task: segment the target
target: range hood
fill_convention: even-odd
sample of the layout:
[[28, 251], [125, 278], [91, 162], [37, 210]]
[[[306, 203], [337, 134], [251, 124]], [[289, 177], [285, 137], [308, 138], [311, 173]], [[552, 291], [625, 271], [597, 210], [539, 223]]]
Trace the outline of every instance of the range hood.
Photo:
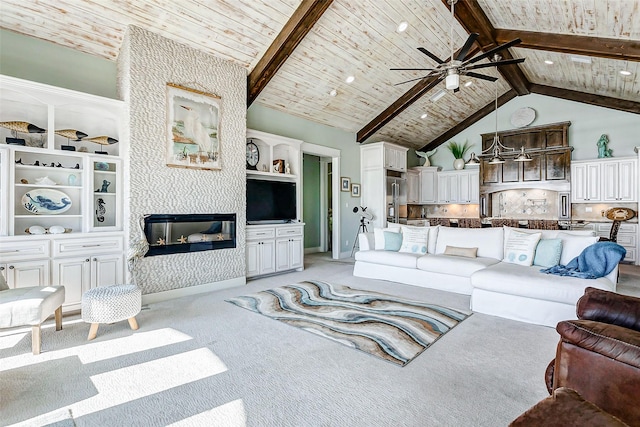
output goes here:
[[[537, 189], [550, 191], [557, 195], [557, 219], [570, 219], [570, 172], [571, 152], [573, 148], [568, 146], [568, 128], [571, 122], [563, 122], [549, 125], [504, 131], [498, 133], [501, 143], [506, 147], [515, 149], [512, 156], [504, 155], [506, 163], [498, 164], [489, 164], [486, 156], [481, 156], [480, 173], [480, 217], [484, 218], [497, 216], [493, 208], [495, 204], [493, 200], [496, 193], [512, 190], [528, 190]], [[522, 146], [533, 159], [528, 162], [518, 162], [514, 161], [515, 156], [520, 152]], [[490, 146], [493, 140], [495, 133], [482, 134], [483, 150]]]

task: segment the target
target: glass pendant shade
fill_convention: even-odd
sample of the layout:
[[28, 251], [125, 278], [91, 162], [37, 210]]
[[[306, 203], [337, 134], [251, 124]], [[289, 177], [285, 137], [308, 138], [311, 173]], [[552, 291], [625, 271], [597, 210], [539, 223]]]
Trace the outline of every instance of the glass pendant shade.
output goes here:
[[445, 79], [446, 89], [453, 90], [457, 89], [459, 86], [459, 75], [457, 74], [448, 74]]
[[480, 163], [479, 159], [477, 158], [475, 153], [473, 152], [472, 151], [470, 159], [465, 163], [468, 165], [479, 165]]
[[532, 161], [531, 157], [526, 153], [525, 154], [525, 149], [522, 145], [520, 154], [514, 159], [514, 161], [519, 162], [527, 162]]

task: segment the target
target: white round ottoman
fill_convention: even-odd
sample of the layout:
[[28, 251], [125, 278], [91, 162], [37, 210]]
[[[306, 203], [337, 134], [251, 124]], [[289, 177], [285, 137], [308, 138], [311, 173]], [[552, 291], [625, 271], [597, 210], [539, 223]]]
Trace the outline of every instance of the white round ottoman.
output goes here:
[[137, 330], [138, 326], [135, 317], [141, 311], [141, 290], [136, 285], [130, 284], [116, 285], [99, 287], [91, 289], [83, 294], [81, 308], [82, 320], [91, 324], [88, 340], [92, 340], [96, 337], [99, 323], [113, 323], [127, 319], [132, 330]]

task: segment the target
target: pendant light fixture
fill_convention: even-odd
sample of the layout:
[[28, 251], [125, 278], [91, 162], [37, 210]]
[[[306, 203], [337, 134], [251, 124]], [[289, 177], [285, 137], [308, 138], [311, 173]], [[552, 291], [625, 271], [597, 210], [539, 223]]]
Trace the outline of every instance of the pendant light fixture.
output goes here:
[[[495, 85], [495, 133], [491, 146], [481, 152], [481, 156], [490, 156], [487, 164], [500, 164], [505, 163], [504, 154], [513, 154], [516, 150], [512, 148], [504, 146], [500, 141], [498, 134], [498, 99], [497, 82]], [[524, 145], [523, 147], [522, 145], [520, 154], [513, 160], [519, 162], [527, 162], [532, 160], [530, 156], [525, 151]], [[500, 56], [495, 54], [494, 61], [500, 61]]]
[[480, 160], [477, 158], [475, 153], [473, 152], [472, 151], [471, 156], [467, 162], [464, 164], [469, 165], [478, 165], [480, 164]]

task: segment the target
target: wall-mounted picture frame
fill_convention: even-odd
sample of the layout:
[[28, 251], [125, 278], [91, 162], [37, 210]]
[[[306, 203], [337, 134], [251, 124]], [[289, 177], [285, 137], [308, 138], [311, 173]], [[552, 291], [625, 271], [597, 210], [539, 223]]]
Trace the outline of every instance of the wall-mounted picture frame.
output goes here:
[[341, 191], [347, 192], [351, 191], [351, 179], [347, 177], [341, 177]]
[[361, 193], [361, 184], [359, 184], [353, 183], [351, 186], [351, 196], [354, 197], [360, 197]]
[[166, 90], [167, 98], [167, 131], [166, 162], [167, 166], [195, 169], [216, 170], [221, 170], [221, 148], [219, 136], [221, 103], [221, 97], [195, 89], [185, 87], [168, 82]]

